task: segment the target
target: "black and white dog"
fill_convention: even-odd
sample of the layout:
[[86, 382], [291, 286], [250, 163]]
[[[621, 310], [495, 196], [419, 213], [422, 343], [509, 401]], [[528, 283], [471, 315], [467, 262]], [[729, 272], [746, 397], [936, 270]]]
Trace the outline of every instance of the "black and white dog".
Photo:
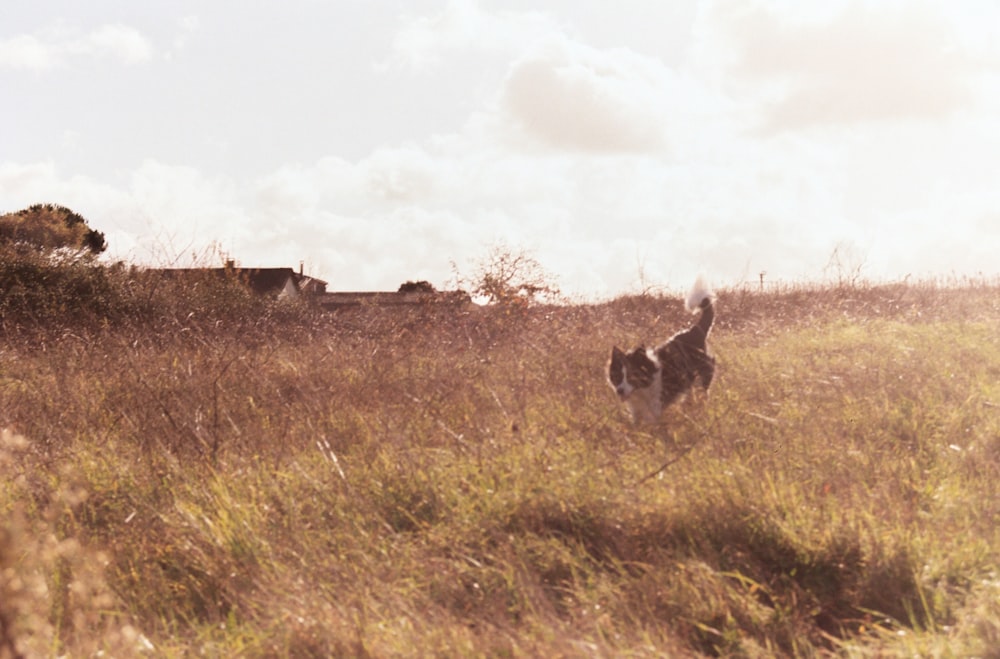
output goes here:
[[609, 383], [619, 397], [630, 409], [635, 422], [656, 423], [667, 406], [684, 398], [698, 379], [706, 392], [712, 381], [715, 369], [715, 359], [708, 350], [707, 339], [714, 321], [715, 312], [712, 294], [699, 276], [688, 296], [686, 306], [693, 313], [701, 310], [701, 317], [691, 328], [676, 334], [653, 350], [640, 346], [627, 353], [617, 347], [613, 348], [608, 368]]

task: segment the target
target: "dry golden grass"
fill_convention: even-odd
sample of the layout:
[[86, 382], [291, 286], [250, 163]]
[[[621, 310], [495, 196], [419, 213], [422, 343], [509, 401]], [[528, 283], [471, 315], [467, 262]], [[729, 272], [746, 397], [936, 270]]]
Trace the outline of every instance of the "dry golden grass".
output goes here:
[[332, 316], [262, 304], [209, 287], [188, 298], [135, 279], [125, 294], [113, 272], [101, 307], [76, 306], [71, 323], [56, 314], [8, 307], [0, 359], [0, 421], [9, 428], [1, 445], [0, 656], [287, 656], [994, 656], [1000, 641], [1000, 289], [995, 282], [795, 287], [765, 292], [720, 290], [714, 344], [721, 366], [711, 395], [667, 412], [663, 428], [633, 429], [603, 378], [610, 345], [661, 340], [690, 321], [678, 298], [628, 297], [601, 304], [530, 308], [361, 310]]

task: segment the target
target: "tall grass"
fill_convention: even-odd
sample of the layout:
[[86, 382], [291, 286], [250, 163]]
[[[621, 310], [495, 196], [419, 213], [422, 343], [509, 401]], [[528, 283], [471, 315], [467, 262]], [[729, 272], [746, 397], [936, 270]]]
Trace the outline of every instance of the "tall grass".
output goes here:
[[602, 378], [609, 346], [661, 340], [690, 320], [677, 299], [644, 296], [566, 307], [389, 310], [369, 308], [333, 315], [271, 305], [222, 290], [164, 292], [131, 276], [128, 289], [114, 273], [109, 295], [131, 302], [115, 307], [86, 306], [67, 322], [57, 313], [10, 313], [0, 360], [0, 417], [4, 425], [0, 489], [0, 656], [156, 655], [323, 656], [816, 656], [994, 656], [1000, 641], [1000, 526], [1000, 297], [995, 283], [790, 287], [773, 291], [723, 290], [713, 340], [720, 368], [712, 393], [668, 411], [660, 428], [634, 428]]

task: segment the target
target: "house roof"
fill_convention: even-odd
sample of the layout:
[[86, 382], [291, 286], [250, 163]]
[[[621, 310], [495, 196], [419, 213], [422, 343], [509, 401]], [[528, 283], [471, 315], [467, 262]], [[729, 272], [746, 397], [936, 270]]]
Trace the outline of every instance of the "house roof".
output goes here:
[[228, 266], [219, 268], [192, 268], [158, 269], [158, 271], [171, 276], [194, 276], [207, 274], [222, 277], [226, 276], [234, 278], [246, 284], [250, 289], [259, 294], [276, 294], [282, 292], [290, 283], [298, 292], [300, 285], [300, 281], [312, 280], [325, 286], [326, 282], [313, 278], [305, 277], [290, 267], [268, 268], [243, 268]]

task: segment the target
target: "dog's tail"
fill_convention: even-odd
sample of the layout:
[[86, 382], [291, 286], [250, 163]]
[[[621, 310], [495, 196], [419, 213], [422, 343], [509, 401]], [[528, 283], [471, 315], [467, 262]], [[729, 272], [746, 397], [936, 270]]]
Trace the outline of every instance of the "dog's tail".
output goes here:
[[702, 276], [698, 275], [685, 303], [687, 308], [692, 314], [700, 309], [702, 313], [697, 325], [704, 333], [707, 336], [714, 322], [714, 315], [713, 294], [710, 289], [706, 284]]

